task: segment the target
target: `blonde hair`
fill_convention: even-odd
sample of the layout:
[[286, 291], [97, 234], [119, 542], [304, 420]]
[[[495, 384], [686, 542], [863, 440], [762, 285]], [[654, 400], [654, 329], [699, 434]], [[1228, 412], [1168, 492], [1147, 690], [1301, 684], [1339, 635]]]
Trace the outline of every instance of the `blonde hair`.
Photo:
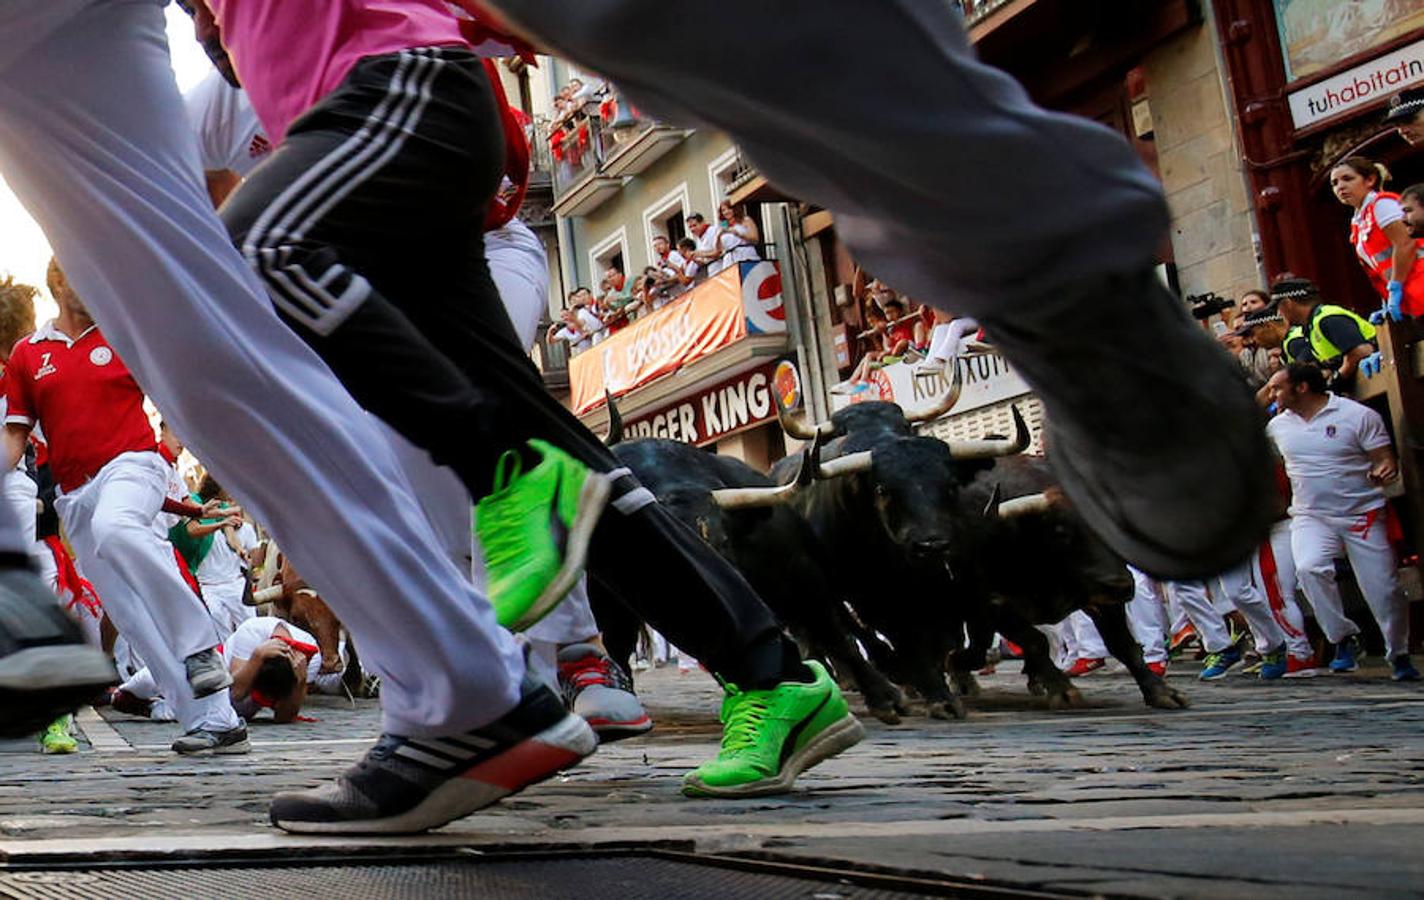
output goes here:
[[35, 319], [34, 298], [39, 293], [35, 287], [21, 282], [16, 282], [12, 276], [7, 274], [0, 282], [0, 356], [8, 356], [10, 350], [20, 339], [35, 331]]

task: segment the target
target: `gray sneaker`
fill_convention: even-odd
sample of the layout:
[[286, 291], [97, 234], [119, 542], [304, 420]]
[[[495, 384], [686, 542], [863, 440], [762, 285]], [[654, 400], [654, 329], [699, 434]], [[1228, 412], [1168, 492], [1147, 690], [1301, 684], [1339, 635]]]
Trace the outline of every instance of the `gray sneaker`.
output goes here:
[[558, 652], [558, 670], [560, 686], [568, 709], [585, 720], [604, 743], [645, 733], [653, 728], [653, 722], [634, 693], [631, 679], [618, 664], [594, 645], [582, 643], [565, 647]]
[[225, 755], [240, 755], [249, 753], [251, 749], [245, 724], [235, 728], [218, 732], [201, 729], [189, 732], [174, 741], [170, 748], [181, 755], [196, 756]]
[[189, 656], [184, 660], [187, 678], [195, 698], [206, 697], [230, 686], [232, 682], [231, 675], [223, 658], [215, 648], [202, 651]]

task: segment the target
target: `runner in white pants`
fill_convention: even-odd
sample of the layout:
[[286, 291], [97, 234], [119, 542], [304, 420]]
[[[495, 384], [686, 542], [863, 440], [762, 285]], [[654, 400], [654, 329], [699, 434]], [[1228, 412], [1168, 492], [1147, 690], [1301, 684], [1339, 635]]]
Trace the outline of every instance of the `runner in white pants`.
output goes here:
[[1078, 677], [1104, 667], [1108, 656], [1108, 651], [1092, 619], [1083, 610], [1074, 610], [1064, 622], [1064, 634], [1067, 658], [1071, 661], [1063, 673], [1071, 677]]
[[1265, 593], [1273, 615], [1285, 636], [1289, 654], [1287, 678], [1312, 677], [1317, 674], [1318, 664], [1313, 646], [1307, 635], [1305, 617], [1296, 599], [1298, 584], [1291, 544], [1291, 519], [1287, 517], [1273, 525], [1269, 538], [1254, 557], [1254, 577]]
[[1333, 560], [1343, 552], [1349, 559], [1357, 583], [1379, 625], [1395, 681], [1420, 679], [1408, 656], [1408, 603], [1396, 579], [1397, 561], [1389, 539], [1387, 502], [1381, 486], [1397, 477], [1398, 468], [1382, 418], [1372, 408], [1326, 391], [1323, 373], [1312, 365], [1294, 364], [1270, 378], [1267, 387], [1281, 411], [1268, 425], [1268, 433], [1283, 459], [1291, 485], [1291, 537], [1297, 576], [1322, 630], [1336, 647], [1331, 671], [1354, 671], [1363, 652], [1356, 625], [1344, 613]]
[[1132, 566], [1127, 566], [1134, 580], [1134, 595], [1127, 608], [1129, 625], [1135, 638], [1142, 647], [1144, 660], [1159, 677], [1164, 675], [1169, 660], [1168, 641], [1168, 621], [1163, 595], [1159, 591], [1157, 582], [1149, 576]]
[[[277, 319], [266, 296], [220, 226], [199, 180], [198, 165], [168, 58], [162, 8], [149, 0], [10, 0], [0, 13], [0, 170], [40, 224], [119, 353], [194, 450], [268, 527], [308, 580], [319, 586], [362, 647], [364, 661], [382, 678], [386, 731], [401, 735], [448, 734], [488, 724], [518, 704], [524, 660], [511, 638], [495, 625], [491, 608], [449, 562], [426, 552], [436, 541], [380, 433], [308, 348]], [[527, 783], [522, 771], [515, 785], [483, 793], [480, 806]], [[344, 522], [341, 531], [310, 527], [313, 521]], [[471, 791], [488, 787], [470, 778]]]

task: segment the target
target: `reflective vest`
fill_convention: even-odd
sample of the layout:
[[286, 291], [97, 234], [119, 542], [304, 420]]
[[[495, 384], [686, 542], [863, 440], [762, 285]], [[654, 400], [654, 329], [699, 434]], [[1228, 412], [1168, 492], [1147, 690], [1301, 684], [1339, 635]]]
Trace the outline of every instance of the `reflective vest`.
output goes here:
[[1288, 361], [1302, 362], [1309, 361], [1312, 357], [1309, 344], [1302, 326], [1292, 325], [1287, 331], [1282, 345]]
[[[1360, 261], [1381, 298], [1387, 298], [1387, 286], [1393, 275], [1394, 246], [1390, 238], [1376, 222], [1375, 215], [1376, 204], [1382, 199], [1399, 200], [1399, 195], [1389, 192], [1374, 192], [1352, 220], [1350, 239]], [[1404, 312], [1413, 315], [1424, 313], [1424, 265], [1418, 264], [1417, 260], [1424, 257], [1424, 240], [1415, 239], [1414, 243], [1416, 262], [1405, 282]]]
[[1363, 337], [1368, 341], [1375, 342], [1376, 328], [1365, 319], [1350, 310], [1334, 305], [1322, 304], [1315, 307], [1307, 324], [1307, 335], [1311, 352], [1319, 363], [1326, 365], [1338, 363], [1343, 355], [1343, 351], [1330, 342], [1322, 331], [1321, 324], [1326, 318], [1344, 316], [1354, 322]]

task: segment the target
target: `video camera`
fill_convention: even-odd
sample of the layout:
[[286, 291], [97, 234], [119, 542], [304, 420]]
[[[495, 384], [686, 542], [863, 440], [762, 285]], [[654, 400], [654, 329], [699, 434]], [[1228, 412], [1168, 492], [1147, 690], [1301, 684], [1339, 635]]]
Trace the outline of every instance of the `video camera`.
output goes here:
[[1235, 304], [1232, 300], [1221, 297], [1213, 291], [1200, 294], [1186, 296], [1186, 302], [1190, 305], [1192, 317], [1200, 321], [1204, 321], [1217, 314], [1232, 308]]

